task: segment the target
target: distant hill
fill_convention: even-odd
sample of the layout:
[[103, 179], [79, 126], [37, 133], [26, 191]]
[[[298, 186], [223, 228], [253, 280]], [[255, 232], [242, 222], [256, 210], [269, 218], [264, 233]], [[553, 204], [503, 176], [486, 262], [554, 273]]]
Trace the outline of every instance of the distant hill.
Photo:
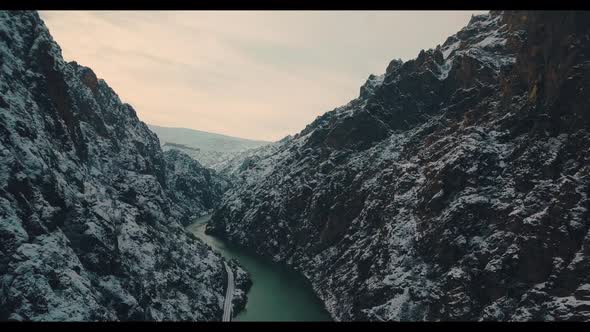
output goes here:
[[191, 129], [183, 128], [164, 127], [148, 124], [149, 128], [156, 133], [160, 140], [163, 150], [175, 149], [185, 152], [205, 166], [210, 168], [217, 169], [227, 161], [239, 153], [251, 149], [260, 147], [268, 144], [271, 142], [246, 139]]
[[200, 151], [200, 149], [198, 148], [193, 148], [189, 146], [182, 144], [178, 144], [169, 142], [165, 142], [162, 146], [166, 147], [184, 149], [196, 151]]

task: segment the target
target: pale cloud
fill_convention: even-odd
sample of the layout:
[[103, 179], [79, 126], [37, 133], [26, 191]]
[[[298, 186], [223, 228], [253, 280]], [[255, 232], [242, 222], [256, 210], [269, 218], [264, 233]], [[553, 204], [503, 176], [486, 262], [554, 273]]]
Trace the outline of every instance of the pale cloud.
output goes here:
[[423, 49], [434, 47], [467, 23], [473, 12], [397, 12], [241, 11], [130, 11], [114, 12], [52, 11], [41, 13], [53, 36], [62, 48], [64, 57], [90, 67], [116, 91], [123, 101], [132, 104], [143, 121], [164, 126], [184, 127], [255, 139], [276, 140], [299, 131], [318, 116], [355, 98], [360, 87], [371, 73], [381, 74], [393, 58], [412, 59]]

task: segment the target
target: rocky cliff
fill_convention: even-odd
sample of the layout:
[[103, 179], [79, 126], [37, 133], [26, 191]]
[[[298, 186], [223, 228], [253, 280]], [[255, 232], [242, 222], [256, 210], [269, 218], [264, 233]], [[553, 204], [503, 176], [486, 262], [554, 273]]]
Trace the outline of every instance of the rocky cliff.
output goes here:
[[245, 183], [228, 191], [207, 230], [303, 271], [336, 320], [590, 320], [590, 217], [589, 213], [590, 173], [590, 14], [586, 12], [495, 12], [473, 17], [467, 26], [434, 49], [423, 51], [412, 61], [393, 60], [382, 75], [371, 75], [355, 100], [320, 117], [298, 134], [284, 140], [240, 166], [239, 173]]
[[[88, 68], [63, 61], [60, 50], [36, 12], [0, 12], [0, 320], [221, 320], [226, 275], [221, 257], [185, 232], [180, 221], [212, 207], [223, 189], [216, 177], [185, 156], [175, 153], [163, 154], [158, 139], [138, 117], [131, 106], [121, 102], [115, 92]], [[245, 274], [237, 265], [232, 264], [239, 276]]]
[[195, 218], [211, 212], [217, 203], [219, 203], [224, 192], [229, 188], [230, 184], [226, 178], [217, 174], [215, 170], [205, 168], [197, 161], [192, 158], [188, 155], [176, 150], [169, 150], [164, 152], [164, 156], [166, 167], [166, 190], [168, 195], [172, 200], [174, 205], [173, 212], [180, 212], [175, 215], [175, 219], [179, 221], [185, 226], [191, 223]]

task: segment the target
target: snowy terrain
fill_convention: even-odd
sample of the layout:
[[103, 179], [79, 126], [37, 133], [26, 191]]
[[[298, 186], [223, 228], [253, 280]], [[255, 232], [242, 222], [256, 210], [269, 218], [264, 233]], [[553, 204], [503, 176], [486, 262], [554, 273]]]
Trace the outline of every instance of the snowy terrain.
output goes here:
[[[68, 321], [107, 320], [221, 320], [226, 276], [222, 257], [199, 240], [186, 233], [181, 223], [212, 209], [227, 186], [226, 182], [187, 156], [177, 152], [162, 152], [158, 138], [137, 116], [132, 106], [121, 102], [115, 92], [89, 69], [74, 62], [64, 63], [60, 50], [36, 12], [0, 11], [0, 320]], [[245, 275], [240, 267], [232, 263], [236, 275]]]
[[420, 52], [417, 58], [409, 61], [393, 60], [383, 75], [371, 75], [354, 100], [319, 117], [298, 134], [257, 150], [220, 170], [241, 181], [225, 194], [207, 230], [302, 271], [336, 320], [590, 320], [590, 150], [590, 88], [590, 15], [585, 12], [494, 12], [473, 17], [469, 24], [438, 47]]
[[[410, 61], [393, 60], [382, 75], [370, 75], [354, 100], [317, 118], [299, 133], [270, 144], [259, 142], [247, 147], [230, 142], [219, 158], [203, 154], [199, 163], [177, 149], [163, 152], [164, 134], [154, 134], [107, 84], [86, 67], [66, 61], [36, 12], [0, 12], [0, 320], [221, 320], [226, 281], [223, 258], [183, 229], [191, 219], [215, 210], [208, 231], [302, 271], [335, 320], [590, 320], [590, 88], [590, 14], [586, 12], [493, 12], [473, 17], [468, 25], [434, 49], [424, 50]], [[231, 261], [238, 287], [249, 284], [248, 273]], [[188, 153], [202, 148], [194, 141], [177, 140], [169, 143], [189, 145]], [[236, 291], [236, 304], [244, 305], [244, 286]]]
[[149, 125], [150, 129], [157, 134], [162, 145], [162, 149], [166, 151], [173, 149], [181, 151], [186, 153], [206, 167], [216, 170], [222, 169], [227, 163], [227, 162], [246, 150], [257, 148], [270, 143], [270, 142], [245, 139], [218, 134], [183, 128], [178, 128], [164, 127], [153, 125]]

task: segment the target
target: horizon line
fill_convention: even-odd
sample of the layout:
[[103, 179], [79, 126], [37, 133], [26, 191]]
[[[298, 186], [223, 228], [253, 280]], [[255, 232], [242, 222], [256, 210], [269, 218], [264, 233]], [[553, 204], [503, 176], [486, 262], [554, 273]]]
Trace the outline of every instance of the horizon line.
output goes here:
[[[272, 143], [280, 141], [282, 138], [281, 139], [273, 140], [265, 140], [248, 138], [230, 135], [216, 132], [206, 131], [198, 129], [184, 127], [166, 126], [145, 122], [144, 123], [149, 126], [153, 126], [162, 128], [175, 129], [180, 129], [196, 131], [204, 133], [222, 136], [226, 137], [231, 138], [256, 142]], [[291, 135], [286, 135], [285, 137], [289, 136], [293, 136]]]

